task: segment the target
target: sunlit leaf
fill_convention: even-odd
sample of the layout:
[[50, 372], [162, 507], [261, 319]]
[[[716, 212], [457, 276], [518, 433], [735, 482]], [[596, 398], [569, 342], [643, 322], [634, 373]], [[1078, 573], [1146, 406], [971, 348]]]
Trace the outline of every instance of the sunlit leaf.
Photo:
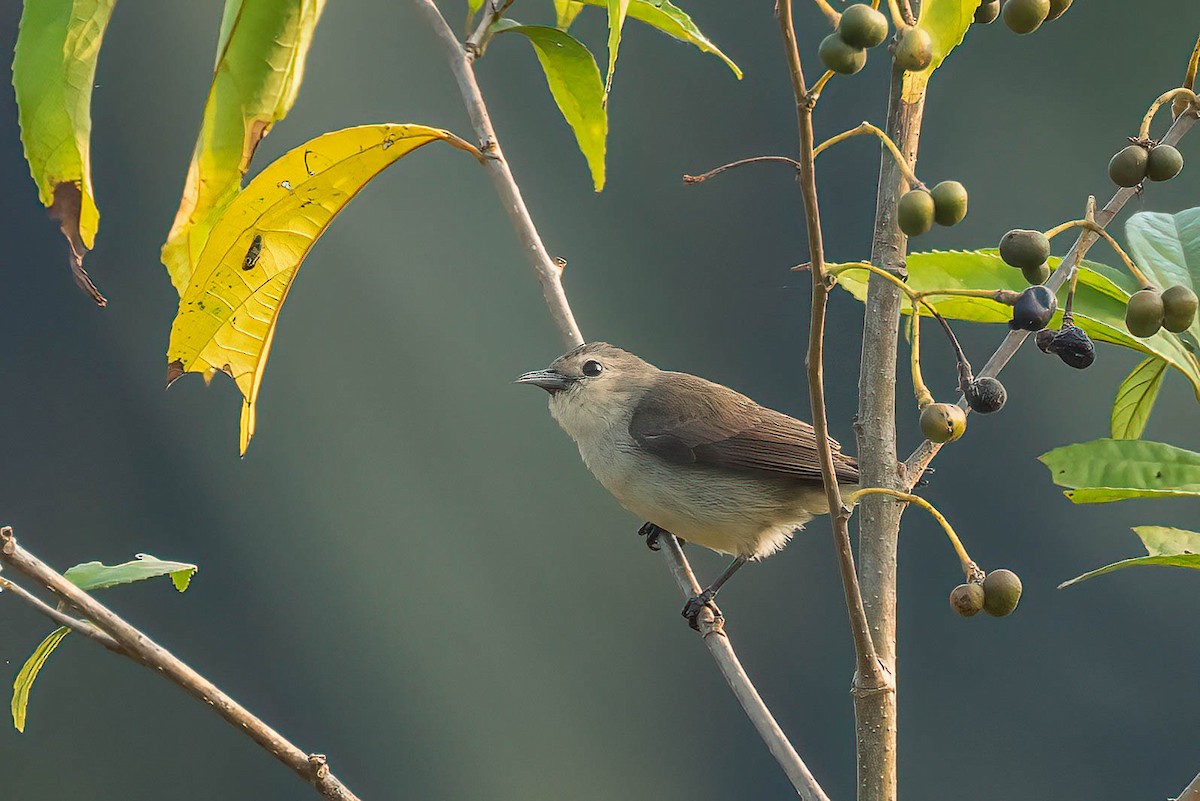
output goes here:
[[244, 398], [240, 431], [240, 449], [243, 454], [255, 429], [255, 405], [281, 306], [305, 256], [333, 219], [374, 176], [406, 154], [430, 142], [441, 141], [478, 156], [478, 150], [447, 131], [419, 125], [381, 124], [361, 126], [324, 134], [288, 152], [258, 174], [215, 222], [173, 323], [168, 350], [168, 383], [188, 372], [210, 373], [218, 369], [233, 377]]
[[26, 661], [18, 673], [13, 684], [13, 692], [10, 705], [14, 726], [18, 732], [24, 732], [29, 697], [33, 684], [46, 661], [62, 640], [71, 630], [66, 627], [59, 627], [44, 639]]
[[276, 122], [284, 118], [295, 101], [303, 76], [305, 61], [325, 0], [226, 0], [214, 75], [205, 106], [202, 123], [185, 182], [181, 203], [161, 255], [176, 290], [183, 295], [216, 219], [238, 193], [256, 147]]
[[1050, 471], [1054, 484], [1067, 488], [1063, 493], [1075, 503], [1103, 503], [1131, 498], [1151, 498], [1200, 496], [1200, 454], [1164, 443], [1136, 440], [1099, 439], [1091, 442], [1073, 444], [1055, 449], [1038, 457]]
[[575, 134], [579, 148], [585, 157], [591, 170], [595, 191], [600, 192], [605, 182], [605, 160], [607, 129], [607, 117], [604, 101], [604, 89], [597, 64], [587, 48], [564, 31], [549, 27], [512, 24], [497, 25], [497, 31], [522, 34], [531, 42], [545, 74], [551, 94], [563, 115]]
[[554, 4], [556, 15], [556, 27], [561, 30], [566, 31], [584, 7], [585, 3], [580, 0], [554, 0]]
[[1060, 589], [1094, 577], [1129, 567], [1151, 565], [1161, 565], [1200, 569], [1200, 533], [1173, 528], [1154, 526], [1139, 526], [1132, 529], [1141, 539], [1147, 550], [1148, 556], [1123, 560], [1086, 573], [1059, 585]]
[[[1174, 285], [1183, 285], [1195, 291], [1200, 290], [1200, 208], [1192, 208], [1175, 213], [1141, 212], [1132, 215], [1126, 224], [1125, 231], [1130, 252], [1135, 262], [1161, 290]], [[1188, 331], [1195, 343], [1200, 343], [1200, 318], [1194, 320]]]
[[915, 102], [923, 92], [933, 71], [937, 69], [949, 54], [951, 50], [962, 42], [973, 20], [974, 14], [979, 5], [978, 0], [922, 0], [917, 25], [930, 34], [933, 45], [933, 57], [931, 62], [924, 70], [905, 72], [902, 87], [903, 98], [909, 102]]
[[[726, 63], [738, 78], [742, 78], [742, 71], [727, 55], [708, 39], [685, 12], [667, 0], [631, 0], [628, 5], [627, 16], [651, 26], [679, 40], [690, 43], [702, 51], [716, 56]], [[609, 0], [584, 0], [589, 5], [607, 7]]]
[[624, 24], [627, 15], [631, 0], [605, 0], [608, 12], [608, 66], [604, 86], [604, 92], [605, 98], [610, 93]]
[[1139, 439], [1142, 435], [1162, 385], [1168, 364], [1158, 357], [1149, 357], [1138, 364], [1122, 382], [1118, 389], [1111, 412], [1111, 435], [1113, 439]]
[[[1127, 299], [1141, 287], [1129, 274], [1095, 262], [1084, 261], [1079, 272], [1079, 284], [1074, 303], [1075, 320], [1094, 340], [1118, 345], [1165, 360], [1187, 377], [1200, 400], [1200, 364], [1179, 337], [1164, 330], [1146, 339], [1133, 337], [1125, 327], [1124, 318]], [[994, 249], [975, 251], [939, 251], [910, 254], [905, 262], [909, 273], [908, 286], [917, 291], [939, 289], [1006, 289], [1021, 292], [1028, 286], [1020, 271], [1005, 264]], [[946, 296], [932, 296], [929, 301], [946, 317], [975, 322], [1000, 323], [1011, 319], [1011, 307], [990, 299]], [[838, 276], [838, 284], [861, 301], [865, 299], [868, 273], [856, 269]], [[1052, 327], [1060, 327], [1062, 312], [1058, 311], [1051, 322]], [[1049, 265], [1056, 269], [1061, 260], [1051, 256]], [[1060, 308], [1067, 292], [1064, 287], [1059, 293]], [[902, 307], [907, 314], [911, 308], [905, 296]]]
[[90, 158], [91, 100], [98, 54], [115, 0], [28, 0], [24, 4], [13, 62], [13, 80], [23, 147], [41, 201], [59, 225], [70, 246], [70, 266], [76, 282], [102, 307], [106, 302], [83, 268], [85, 252], [93, 248], [99, 220], [92, 182]]
[[169, 576], [176, 589], [181, 593], [187, 589], [191, 579], [198, 569], [195, 564], [161, 560], [147, 554], [138, 554], [135, 560], [111, 566], [95, 561], [80, 564], [67, 569], [62, 575], [83, 590], [92, 591], [141, 581], [162, 576]]

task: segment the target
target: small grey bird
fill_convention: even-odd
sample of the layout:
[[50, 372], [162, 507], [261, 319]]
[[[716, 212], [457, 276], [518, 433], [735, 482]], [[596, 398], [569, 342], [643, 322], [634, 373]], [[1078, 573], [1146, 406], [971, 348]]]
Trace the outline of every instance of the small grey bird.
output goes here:
[[[733, 561], [716, 581], [687, 604], [682, 612], [694, 626], [698, 611], [710, 604], [721, 586], [748, 560], [760, 560], [784, 547], [794, 532], [815, 516], [828, 513], [812, 425], [764, 407], [730, 388], [689, 374], [661, 370], [633, 354], [601, 341], [582, 345], [556, 359], [547, 369], [522, 374], [515, 382], [535, 385], [548, 391], [550, 413], [575, 442], [587, 467], [624, 507], [649, 522], [640, 531], [654, 549], [660, 528], [682, 539], [734, 557]], [[841, 445], [830, 438], [838, 482], [851, 487], [859, 482], [857, 461], [841, 452]]]

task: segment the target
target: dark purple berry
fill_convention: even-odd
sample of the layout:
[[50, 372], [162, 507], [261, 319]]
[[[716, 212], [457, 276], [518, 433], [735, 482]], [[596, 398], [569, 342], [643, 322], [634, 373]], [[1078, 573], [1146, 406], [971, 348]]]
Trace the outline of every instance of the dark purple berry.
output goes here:
[[1053, 292], [1044, 285], [1035, 285], [1028, 288], [1021, 293], [1014, 305], [1012, 318], [1009, 323], [1010, 327], [1015, 330], [1040, 331], [1047, 326], [1057, 308], [1057, 300]]
[[1093, 343], [1085, 332], [1080, 328], [1074, 325], [1064, 325], [1062, 329], [1055, 335], [1050, 346], [1050, 351], [1056, 353], [1065, 364], [1076, 369], [1086, 369], [1095, 361], [1095, 348]]
[[968, 384], [964, 392], [968, 404], [973, 411], [986, 414], [998, 411], [1004, 406], [1007, 398], [1007, 392], [1002, 383], [993, 377], [980, 377]]

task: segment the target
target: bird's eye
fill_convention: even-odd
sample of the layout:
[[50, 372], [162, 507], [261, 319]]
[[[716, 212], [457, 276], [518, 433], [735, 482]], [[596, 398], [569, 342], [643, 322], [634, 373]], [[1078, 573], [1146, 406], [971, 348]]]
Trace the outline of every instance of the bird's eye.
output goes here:
[[595, 377], [601, 374], [604, 368], [600, 362], [593, 360], [589, 360], [583, 364], [582, 369], [583, 374], [588, 377]]

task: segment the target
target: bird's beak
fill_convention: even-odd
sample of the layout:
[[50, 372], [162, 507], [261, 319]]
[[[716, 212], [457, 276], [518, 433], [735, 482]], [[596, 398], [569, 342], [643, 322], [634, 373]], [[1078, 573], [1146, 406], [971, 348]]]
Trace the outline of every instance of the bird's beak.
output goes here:
[[542, 388], [552, 394], [565, 389], [568, 385], [568, 378], [554, 369], [546, 369], [526, 373], [515, 379], [514, 383], [525, 384], [532, 384]]

